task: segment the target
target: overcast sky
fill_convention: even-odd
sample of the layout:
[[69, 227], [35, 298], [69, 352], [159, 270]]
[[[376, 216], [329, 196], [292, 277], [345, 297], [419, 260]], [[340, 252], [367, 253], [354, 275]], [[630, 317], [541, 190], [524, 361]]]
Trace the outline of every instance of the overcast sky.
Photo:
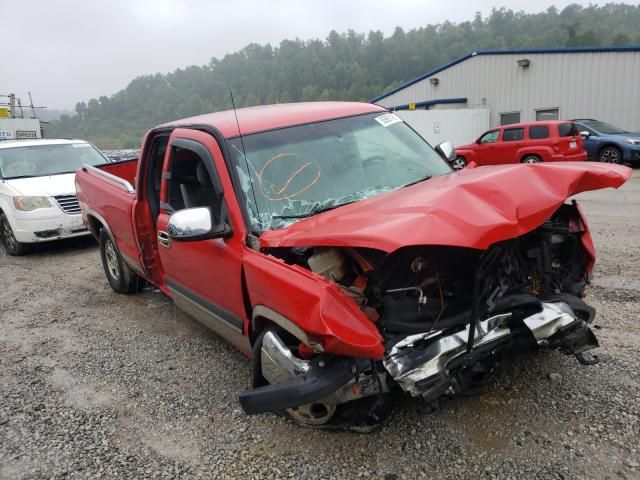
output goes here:
[[457, 22], [471, 20], [476, 10], [487, 16], [493, 6], [505, 5], [512, 9], [533, 12], [545, 11], [551, 4], [560, 9], [571, 3], [589, 4], [583, 1], [505, 0], [500, 3], [488, 0], [225, 0], [0, 0], [3, 51], [0, 63], [0, 95], [14, 92], [26, 100], [26, 92], [31, 90], [35, 103], [52, 108], [73, 108], [76, 102], [103, 95], [112, 95], [138, 75], [170, 71], [193, 64], [206, 64], [212, 56], [221, 57], [252, 43], [276, 43], [285, 38], [325, 38], [331, 30], [367, 32], [380, 29], [388, 36], [397, 25], [407, 29], [445, 21]]

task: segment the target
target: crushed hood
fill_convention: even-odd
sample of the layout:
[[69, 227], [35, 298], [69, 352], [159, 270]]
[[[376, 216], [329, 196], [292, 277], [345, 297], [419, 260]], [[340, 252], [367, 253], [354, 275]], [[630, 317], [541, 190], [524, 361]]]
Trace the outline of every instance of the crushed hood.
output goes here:
[[405, 246], [418, 245], [442, 245], [485, 249], [495, 242], [519, 236], [536, 228], [551, 216], [570, 196], [586, 191], [622, 185], [631, 175], [631, 169], [618, 165], [578, 162], [563, 162], [554, 164], [506, 165], [480, 167], [442, 176], [325, 212], [300, 221], [282, 229], [265, 232], [260, 237], [262, 247], [327, 246], [342, 246], [371, 248], [391, 252]]

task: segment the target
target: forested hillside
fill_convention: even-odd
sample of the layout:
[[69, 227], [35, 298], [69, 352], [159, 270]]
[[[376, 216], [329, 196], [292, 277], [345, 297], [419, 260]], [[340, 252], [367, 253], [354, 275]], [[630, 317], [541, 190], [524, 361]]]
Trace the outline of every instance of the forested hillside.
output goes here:
[[147, 75], [136, 78], [124, 89], [111, 96], [104, 96], [77, 104], [73, 116], [64, 115], [47, 126], [47, 137], [70, 136], [87, 139], [104, 148], [122, 148], [138, 146], [145, 131], [156, 124], [183, 117], [230, 108], [229, 92], [233, 90], [237, 107], [282, 102], [317, 100], [367, 100], [393, 88], [427, 71], [474, 50], [491, 49], [640, 44], [640, 5], [610, 4], [601, 7], [571, 5], [560, 11], [552, 7], [543, 13], [527, 14], [506, 9], [495, 9], [487, 19], [477, 14], [470, 21], [457, 24], [447, 22], [406, 31], [398, 27], [389, 38], [376, 31], [365, 34], [352, 31], [340, 34], [333, 30], [325, 40], [284, 40], [278, 46], [252, 44], [221, 59], [213, 58], [206, 66], [193, 66], [166, 74]]

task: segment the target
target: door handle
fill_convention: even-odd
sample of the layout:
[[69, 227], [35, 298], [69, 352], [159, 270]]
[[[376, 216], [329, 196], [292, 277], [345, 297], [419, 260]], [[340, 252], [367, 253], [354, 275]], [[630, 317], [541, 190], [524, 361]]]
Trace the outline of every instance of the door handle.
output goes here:
[[170, 238], [167, 232], [163, 231], [158, 231], [157, 235], [158, 243], [166, 248], [169, 248], [170, 244]]

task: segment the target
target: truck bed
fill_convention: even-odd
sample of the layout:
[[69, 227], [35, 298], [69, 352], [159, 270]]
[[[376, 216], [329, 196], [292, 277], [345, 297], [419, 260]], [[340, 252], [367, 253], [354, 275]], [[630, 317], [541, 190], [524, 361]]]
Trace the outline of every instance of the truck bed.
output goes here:
[[133, 159], [119, 162], [109, 163], [97, 167], [95, 167], [103, 172], [107, 173], [127, 181], [135, 189], [135, 180], [138, 164], [138, 159]]
[[100, 229], [105, 228], [128, 263], [139, 264], [139, 249], [137, 243], [133, 218], [133, 209], [135, 202], [135, 178], [137, 173], [138, 159], [128, 161], [104, 164], [96, 167], [84, 166], [76, 172], [76, 190], [84, 221], [96, 238], [100, 236]]

